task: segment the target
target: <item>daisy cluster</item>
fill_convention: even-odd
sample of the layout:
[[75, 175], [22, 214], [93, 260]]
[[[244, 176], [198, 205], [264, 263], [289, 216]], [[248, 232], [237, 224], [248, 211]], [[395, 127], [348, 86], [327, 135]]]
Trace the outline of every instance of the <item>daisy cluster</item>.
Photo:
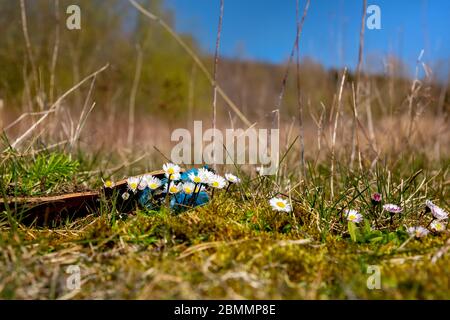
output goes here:
[[[406, 228], [407, 233], [412, 237], [420, 238], [424, 237], [430, 233], [430, 231], [436, 233], [445, 231], [447, 228], [448, 213], [443, 209], [439, 207], [429, 200], [425, 202], [427, 212], [431, 213], [431, 222], [426, 227], [422, 226], [411, 226]], [[292, 211], [292, 207], [289, 201], [280, 197], [274, 197], [269, 200], [269, 204], [274, 211], [284, 212], [288, 212]], [[346, 220], [357, 224], [363, 222], [364, 218], [363, 214], [353, 209], [346, 209], [344, 212]], [[400, 206], [392, 203], [388, 203], [381, 206], [382, 210], [389, 214], [391, 218], [402, 213], [404, 209]], [[382, 204], [382, 200], [381, 194], [374, 193], [371, 197], [371, 202], [375, 207]]]
[[[425, 201], [426, 212], [430, 212], [432, 216], [432, 220], [426, 227], [422, 226], [411, 226], [406, 228], [407, 233], [412, 237], [420, 238], [424, 237], [430, 233], [430, 231], [437, 233], [438, 232], [446, 231], [447, 225], [448, 213], [443, 209], [439, 207], [429, 200]], [[348, 209], [344, 211], [346, 219], [351, 222], [356, 223], [361, 223], [364, 219], [363, 215], [357, 211], [352, 209]], [[392, 217], [397, 214], [401, 214], [403, 212], [403, 208], [395, 204], [384, 204], [382, 207], [384, 211], [386, 211]], [[381, 195], [377, 194], [373, 194], [371, 198], [373, 204], [377, 205], [381, 203]]]
[[426, 212], [431, 213], [432, 219], [430, 223], [426, 227], [420, 226], [412, 226], [407, 228], [408, 234], [412, 237], [420, 238], [424, 237], [430, 233], [430, 231], [436, 233], [445, 231], [447, 229], [447, 225], [448, 213], [443, 209], [439, 207], [429, 200], [425, 201], [426, 208]]
[[[169, 204], [171, 208], [177, 211], [182, 211], [186, 209], [206, 204], [210, 199], [208, 192], [209, 190], [226, 188], [227, 192], [231, 185], [240, 183], [241, 180], [236, 176], [230, 173], [226, 173], [225, 178], [215, 173], [206, 167], [200, 168], [194, 168], [183, 173], [178, 165], [171, 163], [163, 164], [164, 178], [159, 178], [152, 175], [146, 175], [131, 177], [127, 178], [127, 190], [120, 195], [125, 202], [131, 198], [138, 199], [139, 204], [148, 209], [157, 210], [165, 203]], [[105, 187], [112, 187], [112, 182], [105, 183]]]

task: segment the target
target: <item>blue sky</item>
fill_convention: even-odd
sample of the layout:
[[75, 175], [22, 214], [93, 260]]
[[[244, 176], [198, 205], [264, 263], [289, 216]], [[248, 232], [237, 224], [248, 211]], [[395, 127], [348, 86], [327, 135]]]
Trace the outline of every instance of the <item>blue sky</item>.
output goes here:
[[[441, 71], [447, 73], [450, 56], [450, 0], [368, 0], [368, 5], [375, 4], [381, 8], [381, 30], [372, 30], [366, 29], [365, 46], [366, 67], [381, 71], [383, 58], [390, 54], [400, 57], [408, 66], [412, 73], [419, 53], [424, 49], [423, 61]], [[295, 15], [295, 0], [225, 0], [221, 52], [222, 56], [279, 63], [285, 61], [288, 57], [295, 39], [296, 26]], [[312, 0], [303, 31], [301, 42], [301, 55], [310, 57], [328, 67], [347, 67], [354, 69], [357, 61], [362, 0]], [[197, 40], [204, 51], [214, 53], [219, 11], [219, 0], [166, 0], [166, 6], [174, 11], [177, 31], [191, 33]], [[300, 0], [301, 12], [307, 0]], [[445, 63], [445, 67], [438, 67], [438, 63]]]

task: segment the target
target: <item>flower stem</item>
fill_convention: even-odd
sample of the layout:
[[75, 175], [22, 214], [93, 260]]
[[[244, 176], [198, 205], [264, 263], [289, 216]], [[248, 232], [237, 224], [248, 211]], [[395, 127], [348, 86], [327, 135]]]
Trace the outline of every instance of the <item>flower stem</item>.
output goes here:
[[195, 197], [194, 203], [197, 201], [199, 194], [201, 191], [202, 184], [200, 182], [199, 187], [199, 189], [196, 194]]
[[192, 194], [190, 199], [189, 200], [189, 204], [187, 205], [192, 206], [193, 206], [194, 200], [195, 202], [195, 197], [197, 190], [198, 183], [195, 183], [194, 190]]
[[166, 193], [164, 199], [164, 201], [167, 205], [167, 198], [170, 188], [171, 181], [170, 178], [171, 177], [169, 174], [169, 179], [167, 185]]
[[428, 228], [433, 222], [434, 221], [437, 219], [433, 217], [433, 218], [428, 224], [426, 227], [428, 230]]

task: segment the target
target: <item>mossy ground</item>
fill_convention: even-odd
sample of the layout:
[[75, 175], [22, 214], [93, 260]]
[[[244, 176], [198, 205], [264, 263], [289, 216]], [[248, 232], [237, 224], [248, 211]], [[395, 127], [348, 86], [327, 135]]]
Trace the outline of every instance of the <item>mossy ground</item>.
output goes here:
[[[426, 224], [430, 218], [424, 212], [424, 200], [429, 198], [445, 207], [448, 184], [446, 171], [425, 169], [418, 172], [405, 169], [416, 167], [411, 163], [389, 174], [389, 180], [384, 180], [387, 173], [386, 169], [370, 170], [356, 174], [349, 171], [340, 171], [335, 182], [334, 198], [330, 198], [328, 176], [324, 173], [309, 172], [311, 179], [294, 188], [283, 192], [287, 179], [263, 178], [244, 179], [242, 186], [225, 193], [216, 193], [214, 199], [205, 206], [175, 215], [167, 210], [158, 212], [138, 210], [126, 216], [118, 215], [110, 203], [104, 203], [101, 210], [79, 220], [66, 222], [55, 228], [41, 228], [22, 225], [10, 217], [3, 219], [0, 231], [0, 296], [5, 299], [19, 298], [68, 299], [297, 299], [449, 299], [449, 257], [450, 239], [448, 231], [418, 239], [410, 239], [403, 230], [404, 225]], [[382, 192], [384, 200], [402, 203], [405, 209], [401, 217], [396, 217], [392, 226], [386, 216], [379, 216], [381, 237], [377, 242], [361, 238], [354, 242], [349, 237], [346, 221], [342, 219], [342, 210], [349, 207], [357, 209], [368, 216], [370, 211], [370, 193], [375, 190]], [[266, 201], [277, 192], [289, 194], [295, 209], [290, 213], [273, 212]], [[78, 265], [81, 272], [81, 290], [70, 290], [67, 286], [69, 265]], [[369, 265], [380, 269], [381, 289], [368, 289], [367, 282], [371, 274]]]

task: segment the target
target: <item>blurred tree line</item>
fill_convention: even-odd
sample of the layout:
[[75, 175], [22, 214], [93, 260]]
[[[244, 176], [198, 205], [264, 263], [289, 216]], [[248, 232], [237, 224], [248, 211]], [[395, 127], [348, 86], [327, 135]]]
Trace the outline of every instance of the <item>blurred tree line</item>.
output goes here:
[[[22, 26], [20, 1], [0, 0], [0, 63], [0, 97], [9, 108], [39, 109], [41, 103], [46, 108], [61, 94], [86, 76], [107, 63], [111, 64], [109, 69], [97, 79], [95, 90], [96, 105], [106, 107], [116, 104], [119, 109], [128, 109], [130, 95], [135, 77], [137, 63], [140, 51], [142, 55], [142, 65], [136, 99], [136, 108], [156, 112], [179, 114], [186, 107], [191, 79], [193, 62], [172, 38], [154, 22], [140, 14], [125, 0], [25, 0], [26, 18], [31, 47], [32, 59], [27, 53], [26, 43]], [[69, 30], [66, 26], [67, 13], [66, 8], [74, 3], [81, 8], [81, 30]], [[171, 24], [173, 20], [172, 14], [163, 9], [161, 0], [145, 1], [145, 6]], [[195, 87], [197, 92], [210, 91], [205, 79], [197, 77]], [[197, 47], [192, 37], [183, 34], [184, 39], [193, 49]], [[210, 95], [198, 94], [196, 97], [198, 106], [204, 105], [201, 99], [208, 99]], [[82, 104], [83, 94], [76, 94], [72, 102]], [[51, 94], [51, 82], [52, 73], [54, 73], [55, 93]], [[33, 62], [37, 71], [37, 84], [33, 76]], [[54, 64], [52, 59], [57, 49], [57, 58]], [[85, 93], [88, 89], [88, 85], [83, 87]]]
[[[0, 0], [0, 98], [9, 110], [26, 111], [47, 109], [56, 98], [83, 78], [105, 64], [110, 63], [109, 69], [98, 77], [93, 95], [98, 107], [104, 111], [127, 115], [133, 90], [133, 83], [138, 84], [135, 97], [136, 113], [146, 112], [174, 119], [206, 118], [210, 116], [212, 90], [207, 80], [195, 66], [192, 60], [164, 29], [141, 14], [126, 0], [24, 0], [31, 55], [27, 50], [23, 29], [20, 0]], [[257, 121], [270, 120], [278, 98], [286, 66], [238, 60], [221, 59], [219, 69], [219, 83], [237, 104], [248, 118]], [[329, 109], [333, 103], [342, 70], [326, 70], [320, 65], [309, 59], [302, 59], [301, 71], [302, 102], [306, 108], [320, 110], [322, 103]], [[400, 62], [396, 62], [384, 75], [369, 77], [373, 87], [368, 91], [375, 114], [402, 107], [411, 85], [410, 80], [406, 80]], [[295, 65], [291, 69], [282, 108], [283, 117], [290, 119], [298, 116], [298, 108], [295, 77]], [[142, 5], [164, 19], [169, 25], [173, 25], [173, 14], [163, 7], [163, 0], [141, 0]], [[81, 8], [81, 30], [67, 30], [66, 25], [66, 8], [74, 3]], [[184, 34], [182, 37], [202, 58], [212, 71], [212, 57], [202, 53], [192, 36]], [[67, 100], [79, 110], [90, 85], [86, 85]], [[221, 119], [228, 121], [230, 115], [225, 107], [219, 110]], [[428, 94], [438, 97], [443, 90], [436, 88]], [[139, 56], [142, 62], [138, 78], [136, 73]], [[351, 105], [351, 86], [345, 100]], [[354, 78], [350, 73], [348, 87]], [[449, 96], [444, 96], [445, 106]]]

